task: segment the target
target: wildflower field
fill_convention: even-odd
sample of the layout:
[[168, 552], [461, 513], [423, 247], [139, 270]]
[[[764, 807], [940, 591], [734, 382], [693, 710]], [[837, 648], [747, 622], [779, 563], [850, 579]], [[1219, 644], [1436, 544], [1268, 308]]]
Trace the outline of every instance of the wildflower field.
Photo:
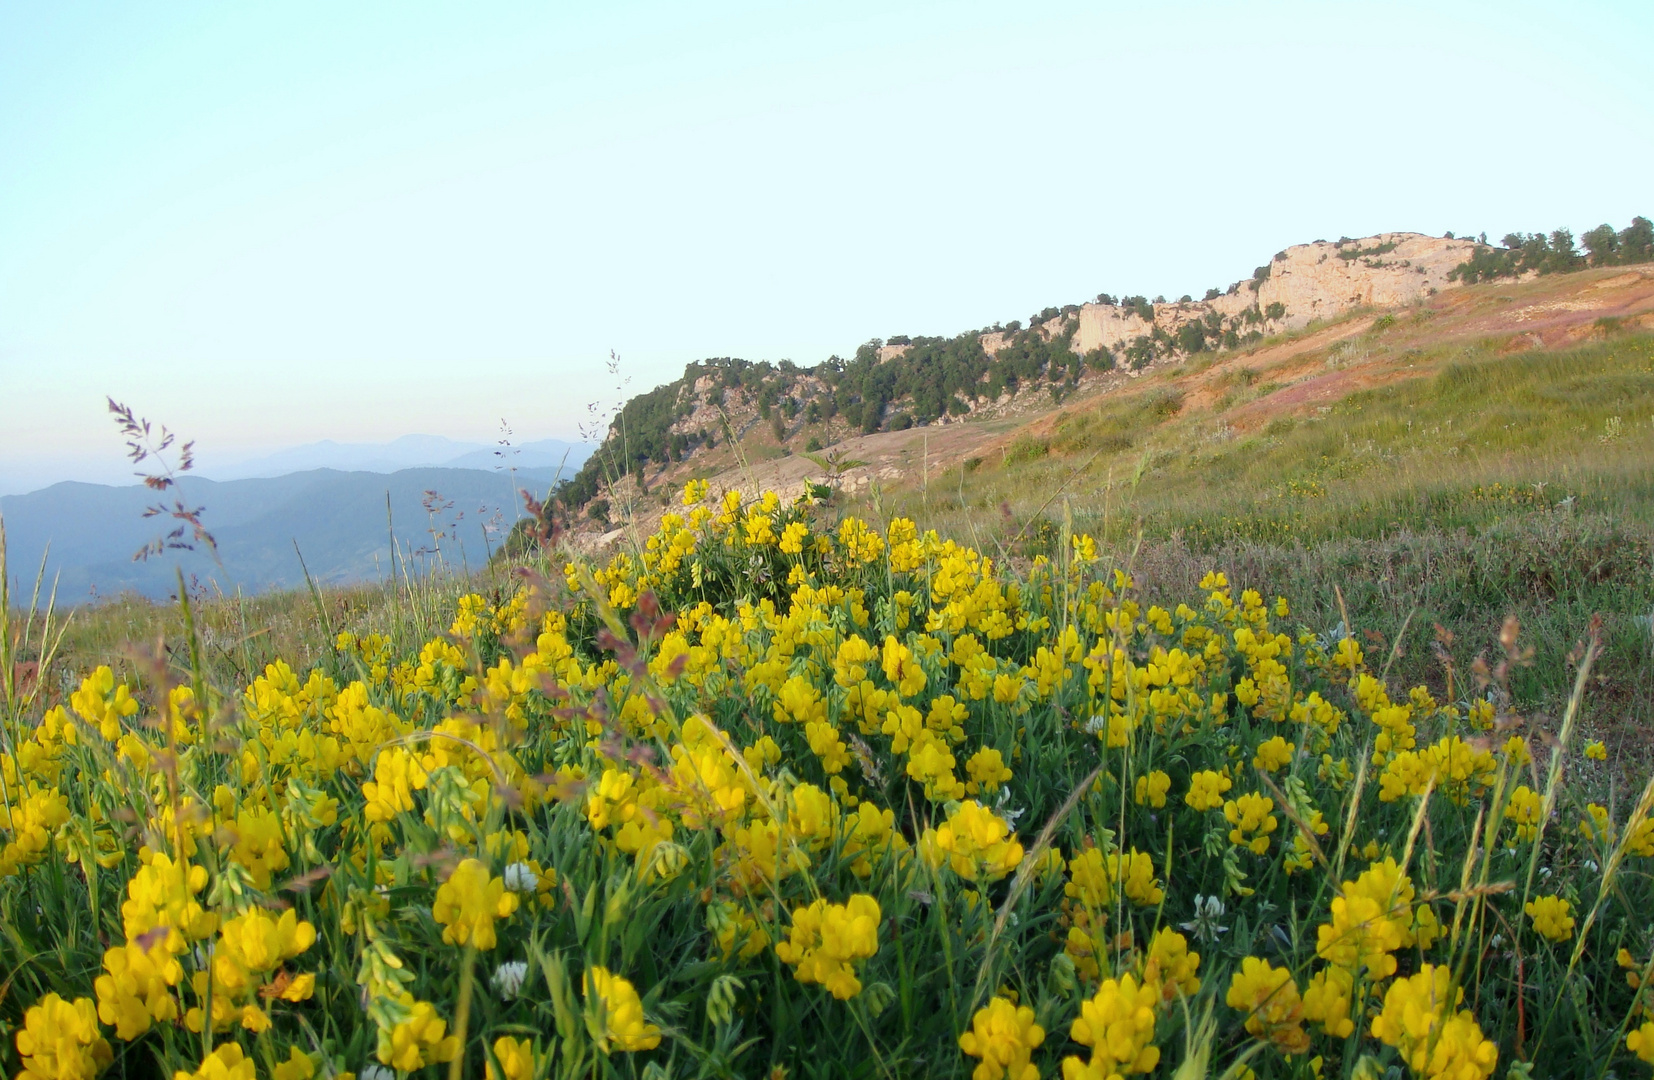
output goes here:
[[58, 705], [8, 671], [0, 796], [0, 1062], [23, 1080], [107, 1075], [292, 1080], [341, 1076], [644, 1077], [1340, 1077], [1647, 1076], [1654, 1061], [1653, 784], [1622, 782], [1578, 724], [1599, 644], [1582, 626], [1574, 694], [1556, 729], [1542, 732], [1512, 713], [1503, 681], [1524, 647], [1511, 626], [1493, 663], [1446, 665], [1442, 687], [1396, 686], [1350, 628], [1301, 625], [1289, 597], [1263, 596], [1214, 571], [1176, 607], [1144, 606], [1127, 567], [1102, 559], [1092, 538], [1063, 530], [1053, 556], [1007, 565], [899, 518], [877, 528], [818, 504], [712, 495], [697, 481], [647, 542], [598, 566], [552, 552], [524, 567], [511, 587], [459, 599], [447, 632], [404, 654], [383, 633], [339, 633], [331, 656], [309, 671], [274, 663], [248, 685], [213, 685], [202, 665], [154, 665], [129, 679], [97, 667]]

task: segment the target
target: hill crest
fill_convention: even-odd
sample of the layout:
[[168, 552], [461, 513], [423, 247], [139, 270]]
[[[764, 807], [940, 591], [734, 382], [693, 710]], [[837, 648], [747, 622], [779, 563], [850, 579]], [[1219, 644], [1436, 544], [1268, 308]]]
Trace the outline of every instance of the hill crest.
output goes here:
[[646, 489], [684, 463], [701, 473], [732, 467], [742, 460], [813, 451], [859, 434], [1015, 416], [1037, 407], [1042, 388], [1054, 405], [1122, 372], [1135, 374], [1176, 358], [1209, 351], [1231, 351], [1366, 307], [1399, 307], [1456, 286], [1451, 273], [1479, 249], [1475, 241], [1404, 232], [1290, 246], [1223, 291], [1212, 289], [1201, 299], [1100, 295], [1089, 302], [1045, 309], [1031, 317], [946, 337], [871, 339], [848, 361], [835, 357], [809, 368], [720, 357], [688, 364], [681, 378], [630, 399], [617, 412], [606, 439], [563, 495], [572, 507], [594, 505], [601, 525], [609, 487], [621, 476], [640, 480]]

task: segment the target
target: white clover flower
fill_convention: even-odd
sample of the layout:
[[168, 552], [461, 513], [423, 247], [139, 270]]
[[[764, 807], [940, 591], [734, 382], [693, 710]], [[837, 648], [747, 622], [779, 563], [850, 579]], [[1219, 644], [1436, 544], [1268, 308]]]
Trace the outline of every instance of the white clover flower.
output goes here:
[[503, 1000], [512, 1000], [517, 996], [525, 980], [527, 972], [527, 963], [522, 961], [508, 961], [499, 965], [491, 977], [491, 983]]
[[1226, 912], [1223, 903], [1216, 895], [1204, 896], [1197, 894], [1194, 902], [1195, 918], [1191, 921], [1180, 924], [1181, 928], [1194, 934], [1201, 942], [1211, 944], [1230, 928], [1217, 922]]
[[539, 877], [529, 865], [523, 862], [515, 862], [504, 868], [503, 877], [505, 887], [513, 893], [532, 893], [538, 888]]
[[390, 1068], [376, 1063], [371, 1063], [364, 1066], [358, 1073], [359, 1080], [396, 1080], [397, 1073]]
[[1084, 728], [1088, 734], [1097, 734], [1103, 731], [1107, 726], [1108, 721], [1106, 716], [1099, 714], [1090, 717], [1086, 722]]
[[1011, 794], [1009, 787], [1001, 787], [995, 809], [999, 816], [1005, 820], [1008, 826], [1014, 827], [1017, 821], [1026, 811], [1022, 808], [1012, 808], [1008, 806]]
[[1593, 873], [1597, 872], [1599, 869], [1599, 864], [1594, 860], [1586, 859], [1583, 864], [1584, 868]]

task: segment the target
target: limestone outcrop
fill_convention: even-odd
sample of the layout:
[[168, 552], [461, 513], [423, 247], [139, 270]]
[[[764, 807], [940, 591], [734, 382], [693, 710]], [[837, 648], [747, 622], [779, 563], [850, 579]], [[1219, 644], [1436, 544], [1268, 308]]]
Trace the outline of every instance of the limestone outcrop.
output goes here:
[[[1321, 241], [1289, 247], [1269, 262], [1267, 275], [1238, 282], [1213, 300], [1154, 304], [1152, 322], [1133, 309], [1094, 302], [1080, 305], [1072, 348], [1081, 354], [1102, 347], [1116, 352], [1157, 329], [1173, 337], [1186, 322], [1218, 318], [1222, 323], [1269, 333], [1298, 329], [1316, 319], [1334, 318], [1358, 307], [1398, 307], [1456, 285], [1447, 275], [1472, 255], [1476, 242], [1399, 232], [1337, 242]], [[1062, 332], [1071, 314], [1046, 321], [1039, 327], [1048, 337]], [[983, 348], [991, 354], [1004, 345], [1008, 335], [991, 333], [982, 335]]]

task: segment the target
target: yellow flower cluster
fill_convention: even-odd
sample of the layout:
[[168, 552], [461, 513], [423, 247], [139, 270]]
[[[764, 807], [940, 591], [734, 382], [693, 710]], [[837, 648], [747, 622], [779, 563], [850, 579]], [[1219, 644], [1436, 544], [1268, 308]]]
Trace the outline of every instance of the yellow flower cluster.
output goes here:
[[412, 995], [404, 995], [399, 1001], [404, 1017], [387, 1030], [381, 1030], [377, 1048], [377, 1056], [380, 1062], [401, 1072], [410, 1072], [433, 1064], [449, 1062], [456, 1058], [460, 1050], [458, 1037], [448, 1033], [446, 1021], [440, 1017], [431, 1003], [413, 1000]]
[[1415, 1076], [1459, 1080], [1478, 1080], [1491, 1076], [1499, 1058], [1496, 1046], [1485, 1037], [1469, 1011], [1455, 1011], [1464, 993], [1452, 985], [1451, 971], [1445, 966], [1424, 964], [1416, 975], [1394, 982], [1385, 995], [1382, 1010], [1372, 1021], [1372, 1034], [1388, 1045], [1398, 1048]]
[[101, 1035], [95, 1009], [90, 998], [81, 998], [69, 1002], [50, 992], [27, 1010], [22, 1028], [16, 1035], [16, 1048], [24, 1066], [18, 1080], [89, 1080], [114, 1060], [111, 1045]]
[[256, 1072], [253, 1060], [245, 1054], [238, 1043], [227, 1043], [219, 1046], [203, 1059], [198, 1068], [192, 1072], [175, 1071], [173, 1080], [255, 1080]]
[[795, 978], [802, 983], [823, 985], [836, 999], [846, 1000], [860, 993], [863, 986], [856, 975], [854, 963], [874, 956], [879, 948], [878, 931], [881, 914], [879, 903], [868, 894], [855, 894], [844, 904], [833, 904], [818, 899], [808, 906], [793, 910], [788, 940], [775, 943], [776, 954], [784, 962], [795, 968]]
[[959, 1046], [965, 1054], [980, 1059], [972, 1074], [972, 1080], [1038, 1080], [1040, 1069], [1030, 1061], [1031, 1053], [1044, 1042], [1045, 1030], [1036, 1023], [1033, 1009], [1019, 1005], [1003, 997], [995, 997], [990, 1004], [974, 1013], [971, 1029], [959, 1035]]
[[1239, 847], [1245, 847], [1258, 856], [1267, 854], [1270, 844], [1269, 836], [1275, 831], [1278, 823], [1272, 812], [1275, 807], [1272, 799], [1257, 793], [1245, 793], [1236, 800], [1226, 801], [1223, 805], [1224, 816], [1232, 827], [1228, 835], [1231, 843]]
[[1507, 811], [1507, 819], [1514, 827], [1518, 841], [1531, 841], [1537, 837], [1543, 802], [1542, 796], [1525, 785], [1520, 785], [1511, 794]]
[[1243, 959], [1241, 968], [1233, 976], [1225, 998], [1226, 1005], [1245, 1014], [1244, 1027], [1249, 1033], [1272, 1042], [1285, 1053], [1302, 1053], [1309, 1048], [1309, 1038], [1302, 1026], [1306, 1016], [1298, 988], [1289, 970], [1275, 967], [1266, 960], [1249, 956]]
[[1160, 1048], [1153, 1043], [1156, 1021], [1155, 1009], [1162, 999], [1158, 988], [1151, 984], [1141, 983], [1128, 974], [1116, 979], [1105, 979], [1091, 998], [1082, 1002], [1080, 1014], [1071, 1025], [1069, 1035], [1072, 1040], [1091, 1049], [1091, 1057], [1067, 1056], [1062, 1061], [1063, 1080], [1107, 1080], [1111, 1077], [1147, 1073], [1154, 1070], [1160, 1060]]
[[1232, 782], [1227, 775], [1213, 770], [1202, 770], [1191, 777], [1189, 790], [1185, 796], [1185, 802], [1195, 810], [1202, 811], [1221, 808], [1225, 803], [1224, 795], [1232, 786]]
[[1552, 942], [1568, 941], [1572, 936], [1575, 923], [1568, 900], [1554, 895], [1537, 896], [1525, 905], [1524, 911], [1530, 918], [1536, 931]]
[[1633, 1053], [1644, 1063], [1654, 1065], [1654, 1020], [1650, 1020], [1629, 1032], [1626, 1037], [1626, 1048]]
[[964, 880], [988, 882], [998, 880], [1017, 868], [1023, 857], [1023, 850], [1006, 822], [978, 802], [972, 800], [960, 804], [943, 824], [926, 832], [921, 838], [920, 851], [932, 866], [947, 866]]
[[490, 875], [487, 868], [477, 859], [464, 859], [438, 889], [433, 907], [433, 917], [444, 927], [443, 941], [459, 945], [471, 944], [480, 950], [490, 950], [496, 946], [495, 920], [506, 918], [518, 908], [520, 900], [516, 894], [506, 891], [504, 879]]
[[592, 966], [585, 974], [584, 991], [588, 1003], [596, 1012], [599, 1031], [599, 1045], [603, 1050], [615, 1049], [625, 1052], [634, 1052], [652, 1049], [661, 1042], [661, 1030], [655, 1025], [646, 1021], [641, 1001], [632, 983], [600, 966]]
[[1104, 911], [1113, 904], [1117, 888], [1126, 899], [1139, 906], [1155, 906], [1163, 900], [1164, 892], [1157, 880], [1152, 856], [1134, 849], [1126, 853], [1112, 853], [1105, 856], [1098, 848], [1086, 848], [1068, 863], [1069, 881], [1064, 887], [1066, 896], [1095, 911]]

